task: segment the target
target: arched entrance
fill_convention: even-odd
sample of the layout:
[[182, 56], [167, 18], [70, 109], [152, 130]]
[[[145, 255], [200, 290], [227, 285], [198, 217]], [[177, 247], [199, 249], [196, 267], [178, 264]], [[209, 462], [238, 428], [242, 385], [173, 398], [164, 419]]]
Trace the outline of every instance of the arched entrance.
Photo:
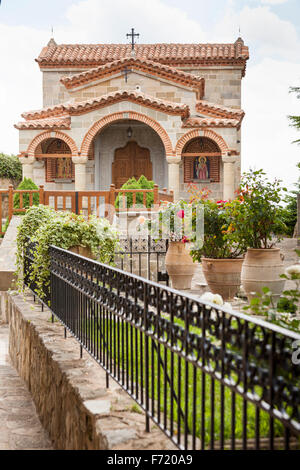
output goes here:
[[112, 164], [112, 182], [117, 188], [121, 188], [123, 184], [127, 182], [129, 178], [134, 177], [137, 181], [143, 174], [148, 180], [152, 180], [153, 174], [152, 163], [150, 157], [150, 150], [146, 148], [141, 147], [136, 141], [132, 140], [127, 143], [124, 148], [119, 148], [115, 150], [114, 160]]
[[[94, 148], [94, 183], [93, 187], [88, 189], [103, 190], [108, 190], [112, 182], [118, 189], [129, 179], [133, 177], [137, 179], [143, 174], [147, 179], [153, 180], [161, 188], [168, 186], [168, 166], [166, 158], [165, 146], [160, 137], [153, 128], [142, 122], [130, 119], [125, 119], [111, 123], [101, 130], [95, 137], [93, 142]], [[93, 164], [90, 160], [89, 164]]]

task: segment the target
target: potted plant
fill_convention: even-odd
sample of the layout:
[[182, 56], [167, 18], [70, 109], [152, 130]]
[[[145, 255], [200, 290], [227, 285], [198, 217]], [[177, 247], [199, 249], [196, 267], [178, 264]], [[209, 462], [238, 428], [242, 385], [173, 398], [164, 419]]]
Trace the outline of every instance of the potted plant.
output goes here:
[[243, 261], [243, 256], [246, 250], [245, 245], [239, 241], [235, 239], [234, 230], [232, 225], [228, 208], [229, 202], [225, 201], [221, 201], [215, 202], [211, 200], [203, 199], [199, 199], [198, 204], [202, 205], [204, 212], [204, 232], [202, 241], [194, 242], [191, 252], [194, 261], [202, 262], [202, 270], [209, 288], [212, 293], [221, 295], [224, 300], [232, 300], [240, 289], [241, 281], [241, 272]]
[[280, 277], [284, 272], [283, 256], [276, 245], [281, 239], [280, 235], [286, 231], [286, 227], [282, 219], [280, 206], [282, 191], [286, 191], [286, 187], [282, 189], [280, 180], [268, 181], [263, 170], [251, 170], [243, 175], [236, 199], [232, 201], [229, 208], [233, 233], [236, 241], [247, 246], [247, 251], [241, 274], [242, 285], [249, 301], [259, 292], [261, 293], [263, 287], [269, 288], [273, 295], [275, 300], [279, 298], [284, 288], [285, 280]]
[[179, 290], [183, 290], [190, 289], [193, 276], [197, 267], [192, 258], [187, 247], [192, 237], [193, 227], [193, 215], [192, 213], [193, 207], [185, 201], [180, 201], [173, 203], [164, 201], [161, 205], [161, 209], [146, 222], [151, 235], [155, 239], [160, 239], [165, 238], [169, 240], [169, 245], [165, 260], [166, 269], [172, 282], [172, 287]]

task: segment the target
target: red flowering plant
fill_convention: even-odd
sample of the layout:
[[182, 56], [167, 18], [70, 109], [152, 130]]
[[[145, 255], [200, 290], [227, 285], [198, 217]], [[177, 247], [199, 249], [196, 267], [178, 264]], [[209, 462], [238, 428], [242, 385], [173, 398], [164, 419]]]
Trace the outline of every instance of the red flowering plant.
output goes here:
[[186, 201], [181, 200], [175, 203], [166, 202], [162, 205], [158, 213], [154, 214], [148, 222], [148, 228], [154, 239], [168, 239], [171, 241], [178, 241], [184, 243], [188, 243], [195, 239], [196, 225], [196, 214], [194, 210], [194, 205], [190, 204]]
[[229, 236], [232, 234], [230, 217], [227, 209], [229, 202], [221, 200], [217, 202], [210, 200], [202, 200], [197, 203], [202, 205], [204, 213], [204, 231], [203, 242], [199, 244], [197, 241], [194, 242], [191, 250], [191, 254], [194, 261], [201, 261], [201, 258], [220, 259], [235, 259], [241, 257], [246, 250], [246, 247], [242, 244], [236, 242]]
[[287, 190], [281, 186], [281, 181], [276, 179], [272, 182], [267, 179], [263, 170], [252, 170], [243, 174], [236, 199], [227, 204], [227, 211], [231, 222], [226, 231], [225, 237], [236, 243], [242, 244], [249, 248], [262, 249], [272, 248], [286, 230], [282, 215], [282, 208], [280, 204], [282, 199], [282, 193]]

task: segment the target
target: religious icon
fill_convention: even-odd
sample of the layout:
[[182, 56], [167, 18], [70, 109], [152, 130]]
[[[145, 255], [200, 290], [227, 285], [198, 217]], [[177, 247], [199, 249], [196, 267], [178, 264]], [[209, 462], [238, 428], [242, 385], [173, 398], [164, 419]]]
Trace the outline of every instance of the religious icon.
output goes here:
[[200, 156], [202, 157], [196, 157], [194, 161], [194, 178], [198, 180], [208, 180], [210, 177], [209, 165], [209, 161], [206, 157]]
[[56, 178], [61, 179], [68, 179], [72, 178], [72, 162], [70, 158], [59, 158], [57, 159], [56, 172]]

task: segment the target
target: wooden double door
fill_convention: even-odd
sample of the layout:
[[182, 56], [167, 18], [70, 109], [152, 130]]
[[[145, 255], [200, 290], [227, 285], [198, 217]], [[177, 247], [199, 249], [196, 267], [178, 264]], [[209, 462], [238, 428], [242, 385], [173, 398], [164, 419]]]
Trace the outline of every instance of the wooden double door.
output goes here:
[[112, 183], [115, 184], [116, 188], [121, 188], [123, 184], [133, 177], [138, 180], [143, 175], [149, 180], [153, 179], [152, 165], [150, 157], [150, 152], [148, 149], [140, 147], [135, 141], [130, 141], [124, 148], [120, 148], [115, 151], [114, 161], [112, 165]]

